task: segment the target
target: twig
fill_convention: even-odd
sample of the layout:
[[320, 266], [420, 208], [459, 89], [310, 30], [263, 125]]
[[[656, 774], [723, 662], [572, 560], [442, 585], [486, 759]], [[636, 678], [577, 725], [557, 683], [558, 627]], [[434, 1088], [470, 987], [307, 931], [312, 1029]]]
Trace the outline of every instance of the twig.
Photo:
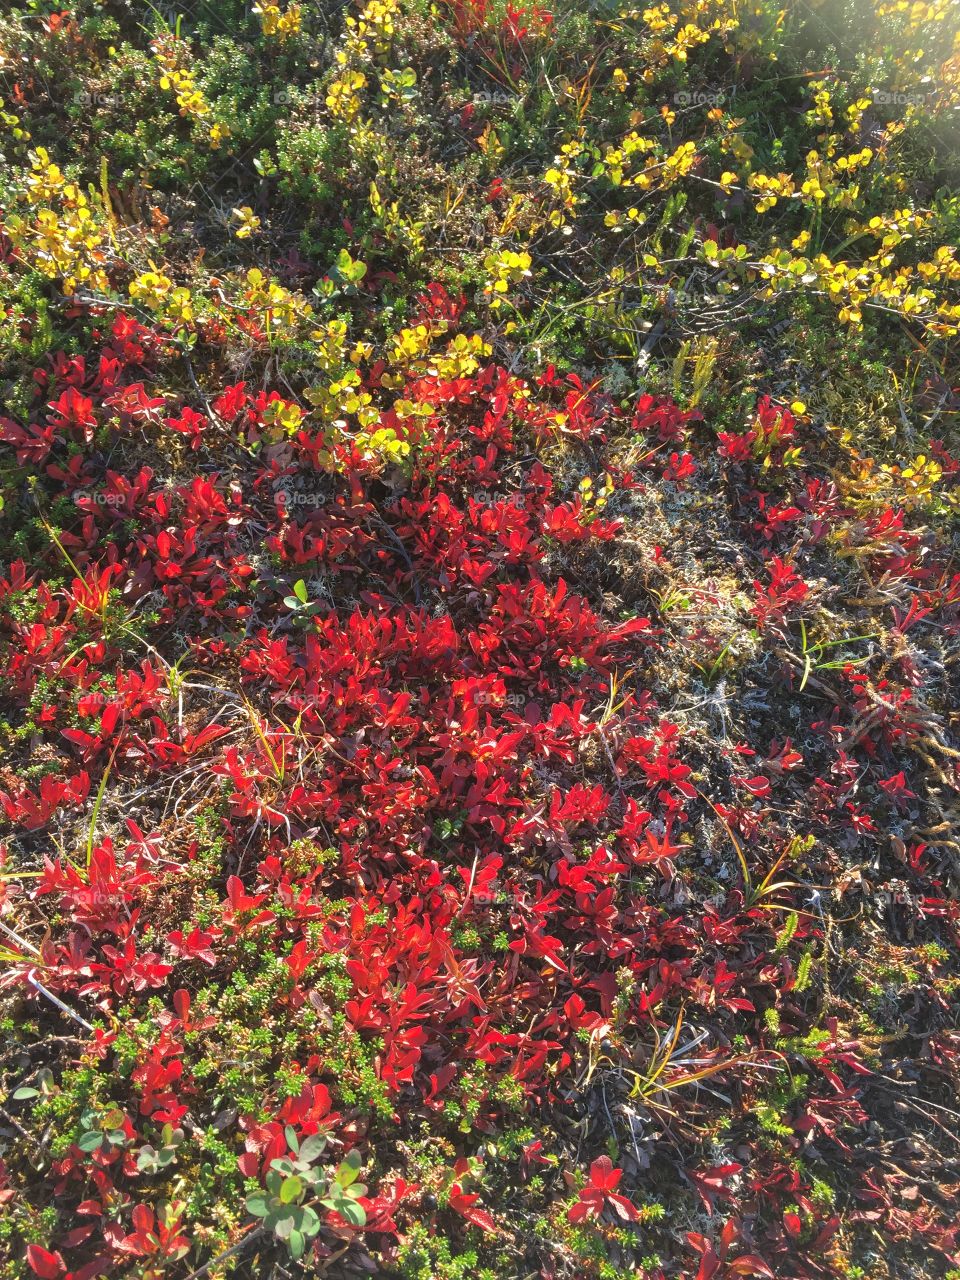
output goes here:
[[64, 1013], [92, 1034], [95, 1034], [95, 1028], [76, 1013], [38, 981], [33, 970], [29, 970], [25, 975], [28, 982], [32, 986]]
[[42, 1151], [42, 1143], [32, 1134], [22, 1126], [18, 1120], [7, 1111], [4, 1107], [0, 1106], [0, 1115], [22, 1138], [39, 1151]]
[[264, 1233], [263, 1225], [257, 1227], [249, 1234], [245, 1236], [223, 1253], [212, 1259], [188, 1275], [184, 1280], [196, 1280], [200, 1277], [205, 1275], [214, 1267], [234, 1256], [249, 1243]]

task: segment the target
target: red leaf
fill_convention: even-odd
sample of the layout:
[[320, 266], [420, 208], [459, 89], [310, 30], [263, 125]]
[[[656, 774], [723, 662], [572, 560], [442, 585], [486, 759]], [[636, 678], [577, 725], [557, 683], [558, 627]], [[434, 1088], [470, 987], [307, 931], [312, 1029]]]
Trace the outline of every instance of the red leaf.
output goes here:
[[34, 1273], [43, 1280], [56, 1280], [66, 1269], [64, 1261], [59, 1253], [52, 1253], [37, 1245], [29, 1245], [27, 1249], [27, 1260]]
[[797, 1214], [789, 1212], [784, 1212], [783, 1219], [785, 1228], [790, 1236], [795, 1240], [799, 1239], [802, 1229], [802, 1222], [800, 1218]]
[[484, 1210], [474, 1209], [469, 1209], [462, 1215], [471, 1222], [489, 1232], [496, 1232], [496, 1223], [490, 1214]]
[[727, 1264], [728, 1273], [736, 1275], [758, 1275], [764, 1277], [768, 1280], [776, 1280], [775, 1274], [763, 1260], [755, 1255], [742, 1255], [735, 1260]]

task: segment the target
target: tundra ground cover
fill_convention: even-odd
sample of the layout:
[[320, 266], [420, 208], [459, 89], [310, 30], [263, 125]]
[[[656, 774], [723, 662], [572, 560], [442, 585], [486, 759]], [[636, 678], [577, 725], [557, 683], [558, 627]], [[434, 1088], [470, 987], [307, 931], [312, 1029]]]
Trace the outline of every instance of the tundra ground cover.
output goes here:
[[633, 10], [615, 3], [517, 8], [476, 0], [371, 0], [362, 6], [185, 2], [182, 9], [80, 2], [5, 6], [0, 207], [0, 537], [0, 736], [0, 1280], [270, 1276], [847, 1280], [960, 1275], [957, 1216], [959, 1031], [957, 409], [960, 25], [954, 3], [691, 0]]

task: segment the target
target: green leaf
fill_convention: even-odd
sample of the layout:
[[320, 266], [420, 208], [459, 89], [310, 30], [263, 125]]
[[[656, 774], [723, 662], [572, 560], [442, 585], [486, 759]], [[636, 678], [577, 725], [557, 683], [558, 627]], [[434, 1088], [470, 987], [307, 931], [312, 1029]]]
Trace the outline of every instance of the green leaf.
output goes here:
[[271, 1223], [276, 1234], [280, 1239], [287, 1240], [296, 1228], [298, 1219], [289, 1209], [284, 1216], [275, 1216], [271, 1215]]
[[309, 1164], [318, 1158], [326, 1148], [326, 1140], [321, 1134], [314, 1134], [304, 1140], [301, 1146], [299, 1154], [300, 1160]]
[[301, 1178], [295, 1175], [284, 1180], [280, 1190], [279, 1198], [282, 1204], [291, 1204], [297, 1201], [303, 1193], [304, 1188], [304, 1184]]
[[306, 1240], [300, 1231], [296, 1230], [291, 1230], [288, 1240], [288, 1246], [291, 1254], [294, 1259], [299, 1259], [305, 1251], [306, 1245]]
[[363, 1226], [367, 1223], [365, 1211], [359, 1203], [342, 1194], [335, 1197], [330, 1197], [321, 1201], [324, 1205], [332, 1209], [353, 1226]]
[[258, 1217], [266, 1217], [270, 1210], [270, 1204], [268, 1196], [262, 1191], [258, 1191], [250, 1194], [246, 1200], [246, 1205], [248, 1212]]
[[340, 1164], [335, 1175], [340, 1186], [345, 1188], [358, 1179], [362, 1162], [359, 1152], [354, 1150], [350, 1152]]
[[[304, 580], [300, 579], [295, 583], [293, 588], [294, 594], [299, 602], [303, 604], [308, 604], [308, 594], [306, 585]], [[296, 1136], [293, 1130], [288, 1126], [286, 1131], [288, 1136], [288, 1144], [292, 1150], [297, 1151], [298, 1148]], [[289, 1134], [293, 1134], [293, 1141], [290, 1140]]]
[[332, 274], [346, 285], [357, 286], [364, 278], [367, 273], [367, 267], [365, 263], [359, 260], [354, 260], [346, 249], [342, 249], [338, 255]]
[[30, 1087], [20, 1087], [13, 1092], [11, 1096], [13, 1100], [25, 1100], [39, 1096], [40, 1090]]
[[77, 1146], [84, 1152], [91, 1153], [99, 1149], [102, 1144], [102, 1134], [95, 1131], [89, 1131], [82, 1134], [77, 1142]]

